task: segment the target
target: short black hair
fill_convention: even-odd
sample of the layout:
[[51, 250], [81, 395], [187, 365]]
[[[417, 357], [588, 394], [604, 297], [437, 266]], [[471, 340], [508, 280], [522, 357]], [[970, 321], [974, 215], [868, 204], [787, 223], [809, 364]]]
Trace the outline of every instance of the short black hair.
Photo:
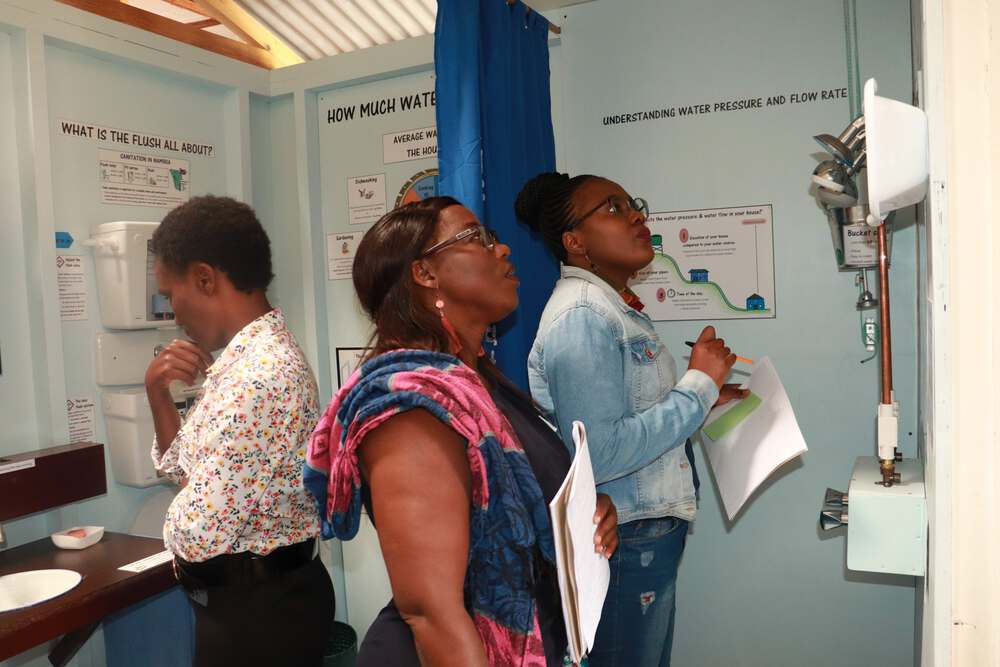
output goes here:
[[153, 234], [151, 251], [168, 269], [183, 273], [192, 262], [204, 262], [224, 272], [236, 288], [247, 293], [268, 287], [273, 278], [269, 238], [251, 207], [230, 197], [206, 195], [193, 198], [170, 211]]

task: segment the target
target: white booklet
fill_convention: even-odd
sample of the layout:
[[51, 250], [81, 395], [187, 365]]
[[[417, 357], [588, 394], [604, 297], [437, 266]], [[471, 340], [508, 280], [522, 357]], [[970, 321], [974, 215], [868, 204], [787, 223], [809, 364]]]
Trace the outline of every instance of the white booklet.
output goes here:
[[728, 517], [732, 520], [757, 488], [781, 465], [807, 451], [807, 446], [799, 427], [786, 392], [771, 361], [766, 356], [756, 362], [748, 382], [743, 386], [752, 392], [747, 398], [718, 407], [711, 411], [702, 430], [703, 440]]
[[584, 426], [577, 420], [573, 425], [573, 436], [576, 448], [576, 454], [565, 479], [549, 506], [555, 542], [560, 593], [571, 658], [577, 664], [592, 648], [610, 580], [610, 568], [606, 558], [595, 551], [594, 538], [597, 527], [593, 520], [597, 499], [596, 486]]

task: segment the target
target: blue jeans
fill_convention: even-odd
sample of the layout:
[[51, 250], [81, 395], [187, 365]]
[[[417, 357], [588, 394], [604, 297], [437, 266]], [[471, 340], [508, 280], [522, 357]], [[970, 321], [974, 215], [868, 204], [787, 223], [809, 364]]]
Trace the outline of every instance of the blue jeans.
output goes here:
[[590, 667], [669, 667], [674, 627], [676, 576], [686, 540], [688, 522], [673, 517], [633, 521], [619, 526], [619, 545], [610, 562], [611, 581], [589, 662]]

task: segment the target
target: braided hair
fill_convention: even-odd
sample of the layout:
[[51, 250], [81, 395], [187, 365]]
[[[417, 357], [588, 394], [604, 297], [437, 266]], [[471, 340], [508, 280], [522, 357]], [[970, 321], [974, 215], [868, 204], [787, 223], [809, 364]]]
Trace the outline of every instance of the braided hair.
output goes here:
[[592, 175], [579, 175], [571, 178], [568, 174], [553, 172], [545, 172], [537, 175], [525, 184], [518, 195], [515, 204], [515, 213], [519, 220], [533, 230], [540, 233], [550, 251], [561, 262], [566, 262], [567, 254], [562, 241], [562, 235], [575, 220], [572, 210], [572, 197], [578, 188], [591, 179], [596, 177]]

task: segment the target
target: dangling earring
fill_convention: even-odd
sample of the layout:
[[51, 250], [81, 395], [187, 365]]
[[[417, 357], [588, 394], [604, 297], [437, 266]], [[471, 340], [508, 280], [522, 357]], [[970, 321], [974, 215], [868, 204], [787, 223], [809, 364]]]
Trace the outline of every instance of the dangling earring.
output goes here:
[[488, 354], [491, 362], [495, 364], [496, 362], [496, 351], [498, 344], [497, 328], [495, 324], [491, 324], [487, 329], [485, 335], [485, 342], [491, 346], [491, 348]]
[[462, 351], [462, 344], [453, 325], [445, 314], [443, 309], [445, 304], [443, 300], [439, 299], [435, 302], [435, 306], [440, 314], [442, 326], [447, 334], [452, 354], [457, 356]]
[[589, 256], [589, 253], [585, 251], [585, 257], [590, 265], [590, 271], [596, 275], [601, 275], [597, 266]]

